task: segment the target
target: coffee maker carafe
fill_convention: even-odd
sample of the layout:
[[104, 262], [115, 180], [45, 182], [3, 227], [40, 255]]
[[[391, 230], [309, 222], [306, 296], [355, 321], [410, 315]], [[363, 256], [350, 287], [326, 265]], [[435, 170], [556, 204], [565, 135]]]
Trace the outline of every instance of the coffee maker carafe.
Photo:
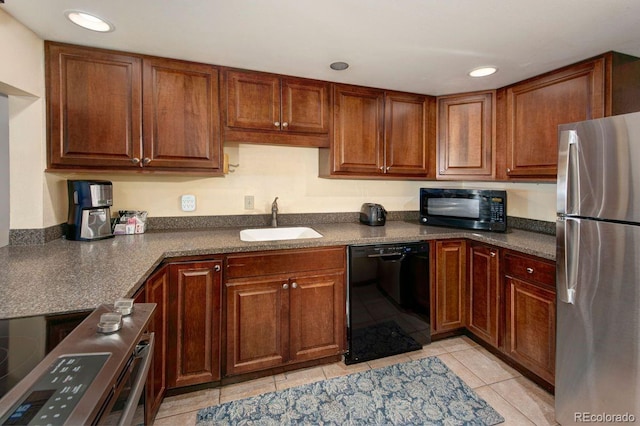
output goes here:
[[68, 240], [96, 240], [113, 237], [111, 226], [111, 213], [110, 208], [112, 205], [112, 183], [108, 181], [93, 180], [89, 181], [85, 180], [68, 180], [69, 214], [65, 233]]

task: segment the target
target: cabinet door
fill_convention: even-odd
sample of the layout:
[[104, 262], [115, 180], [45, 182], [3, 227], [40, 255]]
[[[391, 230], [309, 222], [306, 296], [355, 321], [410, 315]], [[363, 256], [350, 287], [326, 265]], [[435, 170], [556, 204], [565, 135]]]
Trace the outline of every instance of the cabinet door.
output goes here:
[[499, 347], [499, 294], [500, 282], [499, 267], [500, 257], [499, 250], [493, 247], [472, 243], [469, 248], [469, 276], [467, 294], [467, 328], [473, 333], [495, 347]]
[[281, 365], [288, 360], [289, 348], [288, 344], [289, 290], [288, 277], [270, 277], [262, 279], [257, 278], [232, 280], [226, 283], [226, 374], [229, 375], [261, 370]]
[[379, 90], [348, 86], [336, 85], [334, 95], [334, 137], [332, 143], [332, 151], [333, 171], [357, 174], [381, 174], [384, 163], [383, 150], [384, 101], [384, 92]]
[[495, 173], [494, 143], [495, 127], [495, 112], [493, 106], [495, 91], [485, 92], [443, 97], [438, 98], [438, 140], [437, 144], [438, 154], [438, 178], [486, 179], [494, 177]]
[[291, 361], [303, 361], [341, 354], [344, 348], [345, 318], [346, 307], [345, 298], [345, 280], [343, 270], [337, 272], [298, 276], [290, 280], [290, 345]]
[[170, 264], [170, 280], [169, 298], [170, 302], [168, 347], [170, 347], [168, 375], [169, 387], [177, 387], [220, 380], [220, 352], [221, 314], [220, 310], [221, 296], [221, 261]]
[[505, 352], [511, 357], [536, 374], [550, 383], [554, 384], [555, 368], [555, 342], [556, 304], [554, 292], [520, 279], [507, 276], [505, 280], [506, 320]]
[[141, 165], [146, 168], [192, 168], [210, 170], [217, 170], [221, 168], [220, 118], [218, 94], [219, 88], [218, 69], [208, 65], [158, 58], [145, 58], [143, 63], [144, 77], [144, 145]]
[[557, 151], [558, 125], [568, 123], [603, 117], [605, 104], [604, 58], [566, 68], [507, 88], [506, 94], [507, 116], [506, 124], [507, 134], [507, 168], [506, 173], [508, 177], [546, 177], [555, 179], [557, 172]]
[[465, 240], [449, 240], [447, 241], [437, 241], [435, 245], [436, 267], [435, 271], [434, 304], [432, 311], [436, 313], [433, 323], [433, 331], [436, 333], [459, 329], [465, 326], [465, 293], [466, 263]]
[[131, 55], [46, 42], [47, 73], [46, 78], [48, 105], [48, 167], [60, 167], [137, 167], [134, 159], [141, 158], [142, 96], [142, 81], [141, 58]]
[[314, 81], [292, 78], [284, 78], [281, 80], [282, 90], [282, 106], [281, 129], [291, 132], [297, 132], [327, 134], [329, 132], [330, 108], [329, 97], [330, 91], [330, 87], [329, 83], [318, 81]]
[[160, 269], [147, 279], [145, 286], [145, 299], [147, 303], [156, 303], [157, 306], [149, 325], [149, 331], [154, 333], [155, 339], [154, 351], [146, 385], [146, 401], [145, 408], [146, 424], [151, 424], [154, 417], [157, 412], [164, 397], [167, 385], [166, 374], [168, 310], [168, 302], [169, 272], [166, 266]]
[[226, 76], [226, 126], [236, 128], [263, 130], [280, 130], [280, 116], [281, 112], [280, 101], [280, 81], [279, 77], [267, 74], [236, 71], [227, 71]]
[[428, 97], [407, 94], [393, 93], [388, 92], [385, 96], [385, 142], [384, 172], [391, 174], [425, 176], [429, 175], [429, 142], [428, 137], [429, 121], [429, 111], [430, 103]]

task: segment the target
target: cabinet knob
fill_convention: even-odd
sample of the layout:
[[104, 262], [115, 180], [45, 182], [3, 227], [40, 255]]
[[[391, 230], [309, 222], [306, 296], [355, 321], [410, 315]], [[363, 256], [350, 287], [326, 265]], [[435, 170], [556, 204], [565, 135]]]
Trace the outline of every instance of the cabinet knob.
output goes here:
[[131, 162], [134, 164], [138, 164], [140, 163], [140, 159], [136, 157], [135, 157], [131, 159]]
[[386, 171], [390, 171], [390, 168], [392, 167], [388, 166], [386, 167]]
[[289, 288], [288, 284], [286, 283], [285, 282], [282, 286], [282, 288], [286, 290], [287, 289]]
[[507, 173], [510, 173], [511, 171], [510, 167], [509, 169], [508, 167], [506, 170]]
[[221, 266], [219, 265], [215, 265], [214, 267], [214, 271], [219, 272], [221, 271]]
[[440, 174], [444, 174], [445, 172], [444, 168], [443, 170], [442, 168], [440, 171]]
[[148, 157], [145, 157], [142, 161], [143, 165], [146, 165], [150, 163], [151, 161], [152, 160]]
[[280, 122], [276, 121], [275, 123], [274, 121], [274, 126], [276, 127], [280, 127]]
[[494, 251], [490, 252], [490, 256], [493, 257], [497, 256], [496, 255], [496, 252], [492, 252]]
[[379, 170], [380, 169], [382, 171], [384, 171], [384, 166], [380, 166]]
[[296, 289], [298, 285], [297, 284], [296, 282], [293, 282], [291, 285], [292, 288], [295, 289]]
[[527, 273], [532, 274], [533, 274], [534, 270], [533, 268], [529, 267], [527, 267], [526, 270]]
[[289, 125], [288, 122], [283, 122], [282, 125], [283, 128], [289, 127], [287, 126]]

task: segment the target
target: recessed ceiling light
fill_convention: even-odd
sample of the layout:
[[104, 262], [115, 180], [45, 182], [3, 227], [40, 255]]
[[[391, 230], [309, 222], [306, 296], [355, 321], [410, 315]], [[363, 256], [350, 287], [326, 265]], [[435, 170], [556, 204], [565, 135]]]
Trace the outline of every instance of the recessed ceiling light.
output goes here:
[[473, 70], [469, 72], [469, 76], [474, 77], [483, 77], [491, 75], [497, 72], [497, 68], [492, 66], [483, 66], [485, 67], [480, 67]]
[[94, 15], [84, 12], [76, 10], [69, 10], [65, 12], [65, 16], [71, 21], [75, 24], [87, 29], [94, 31], [101, 32], [110, 32], [115, 30], [114, 25], [104, 19]]
[[348, 63], [339, 61], [340, 62], [335, 62], [330, 64], [330, 68], [334, 70], [339, 71], [346, 70], [349, 66], [349, 64]]

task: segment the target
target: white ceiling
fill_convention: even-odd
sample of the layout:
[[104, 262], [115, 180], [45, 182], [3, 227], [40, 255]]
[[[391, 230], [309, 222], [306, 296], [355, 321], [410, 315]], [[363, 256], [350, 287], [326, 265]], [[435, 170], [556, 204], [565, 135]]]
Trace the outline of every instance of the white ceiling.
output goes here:
[[[172, 0], [6, 0], [0, 7], [45, 39], [311, 78], [435, 95], [496, 88], [611, 50], [640, 56], [640, 0]], [[112, 22], [117, 29], [111, 33], [101, 34], [82, 29], [67, 21], [63, 13], [67, 9], [77, 9], [98, 15]], [[472, 79], [466, 75], [471, 69], [488, 64], [498, 66], [499, 73], [482, 79]], [[347, 61], [351, 68], [340, 72], [329, 70], [329, 64], [335, 61]]]

